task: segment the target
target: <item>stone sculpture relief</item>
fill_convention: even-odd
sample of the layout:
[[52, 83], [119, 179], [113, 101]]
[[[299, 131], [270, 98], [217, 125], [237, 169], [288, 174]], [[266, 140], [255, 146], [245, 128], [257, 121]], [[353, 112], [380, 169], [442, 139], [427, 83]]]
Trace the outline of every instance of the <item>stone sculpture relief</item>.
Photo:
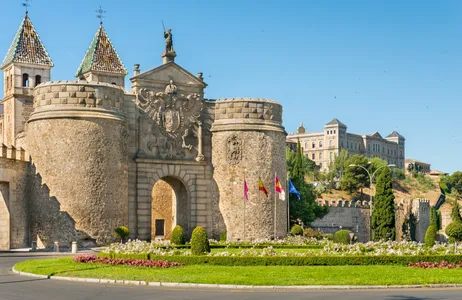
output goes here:
[[227, 162], [230, 164], [238, 164], [242, 159], [242, 141], [237, 135], [233, 134], [227, 140], [226, 148], [227, 158]]
[[[138, 96], [139, 106], [143, 112], [146, 118], [153, 121], [153, 126], [148, 134], [150, 140], [145, 144], [155, 157], [173, 159], [182, 159], [189, 155], [184, 151], [197, 151], [196, 157], [203, 157], [202, 152], [202, 139], [200, 118], [202, 110], [202, 99], [200, 94], [193, 93], [185, 95], [179, 93], [176, 86], [171, 79], [170, 82], [166, 87], [164, 92], [157, 92], [147, 89], [141, 89]], [[191, 140], [198, 142], [194, 146]]]

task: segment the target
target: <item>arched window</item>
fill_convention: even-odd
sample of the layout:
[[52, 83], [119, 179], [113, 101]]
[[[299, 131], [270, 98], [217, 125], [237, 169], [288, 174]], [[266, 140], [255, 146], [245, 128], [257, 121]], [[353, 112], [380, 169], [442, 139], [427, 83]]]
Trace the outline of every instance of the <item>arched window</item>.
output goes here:
[[23, 87], [29, 87], [29, 75], [26, 73], [24, 73], [22, 77], [23, 77], [22, 84]]
[[321, 149], [322, 145], [322, 141], [319, 141], [319, 146]]
[[308, 142], [305, 142], [305, 144], [304, 147], [305, 145], [304, 149], [308, 149]]
[[35, 78], [35, 86], [39, 86], [37, 85], [41, 84], [41, 76], [40, 75], [36, 75]]
[[315, 146], [315, 141], [313, 141], [312, 143], [312, 147], [314, 150]]
[[329, 147], [333, 147], [333, 140], [329, 140]]

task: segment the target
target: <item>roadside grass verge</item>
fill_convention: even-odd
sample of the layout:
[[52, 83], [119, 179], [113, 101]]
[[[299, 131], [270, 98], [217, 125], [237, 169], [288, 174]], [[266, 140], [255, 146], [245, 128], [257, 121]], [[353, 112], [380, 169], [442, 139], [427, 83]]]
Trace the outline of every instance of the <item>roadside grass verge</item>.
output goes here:
[[107, 265], [90, 263], [76, 263], [70, 258], [61, 258], [57, 259], [33, 260], [19, 263], [14, 267], [19, 271], [43, 275], [124, 280], [136, 280], [152, 282], [168, 282], [220, 284], [257, 285], [358, 285], [394, 285], [435, 284], [462, 284], [462, 268], [452, 269], [421, 269], [404, 266], [381, 266], [377, 265], [365, 266], [230, 266], [192, 265], [163, 269], [140, 267]]

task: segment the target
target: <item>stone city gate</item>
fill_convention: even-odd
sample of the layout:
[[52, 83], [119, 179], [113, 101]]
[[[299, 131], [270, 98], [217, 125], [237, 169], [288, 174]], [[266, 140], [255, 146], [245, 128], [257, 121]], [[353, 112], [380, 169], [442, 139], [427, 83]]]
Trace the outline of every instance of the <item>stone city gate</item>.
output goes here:
[[[175, 225], [181, 225], [189, 237], [195, 226], [211, 227], [211, 208], [208, 202], [210, 190], [207, 185], [211, 182], [205, 177], [211, 173], [210, 167], [206, 163], [189, 161], [164, 161], [149, 159], [137, 159], [137, 207], [136, 216], [131, 216], [137, 218], [137, 237], [146, 241], [157, 237], [168, 237]], [[156, 192], [156, 186], [160, 184], [160, 188]]]

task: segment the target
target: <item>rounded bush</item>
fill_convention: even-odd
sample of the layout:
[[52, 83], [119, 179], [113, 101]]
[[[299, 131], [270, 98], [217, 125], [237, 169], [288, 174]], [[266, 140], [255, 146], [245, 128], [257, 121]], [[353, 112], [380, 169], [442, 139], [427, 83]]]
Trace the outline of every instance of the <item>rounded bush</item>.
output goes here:
[[437, 234], [437, 230], [435, 225], [430, 225], [427, 229], [424, 240], [424, 245], [428, 247], [432, 247], [435, 245]]
[[226, 242], [227, 240], [227, 233], [225, 232], [221, 233], [220, 234], [220, 242]]
[[452, 222], [446, 227], [445, 232], [450, 238], [452, 238], [456, 241], [462, 241], [462, 223], [460, 222]]
[[291, 229], [291, 234], [295, 236], [299, 236], [303, 235], [304, 232], [302, 227], [299, 225], [294, 225]]
[[336, 232], [335, 233], [333, 239], [335, 243], [348, 244], [350, 243], [349, 230], [340, 230]]
[[333, 241], [334, 237], [333, 234], [326, 234], [325, 236], [329, 241]]
[[186, 236], [182, 227], [178, 225], [176, 225], [172, 232], [170, 242], [176, 245], [184, 245], [186, 242]]
[[114, 235], [121, 238], [122, 241], [127, 238], [130, 234], [130, 233], [129, 229], [125, 226], [118, 226], [114, 231]]
[[304, 228], [303, 235], [304, 237], [311, 238], [322, 239], [324, 236], [324, 234], [318, 230], [315, 230], [311, 228], [306, 228], [305, 230]]
[[202, 255], [210, 252], [210, 247], [208, 239], [207, 234], [204, 228], [200, 226], [198, 226], [193, 230], [191, 240], [191, 251], [193, 255]]

